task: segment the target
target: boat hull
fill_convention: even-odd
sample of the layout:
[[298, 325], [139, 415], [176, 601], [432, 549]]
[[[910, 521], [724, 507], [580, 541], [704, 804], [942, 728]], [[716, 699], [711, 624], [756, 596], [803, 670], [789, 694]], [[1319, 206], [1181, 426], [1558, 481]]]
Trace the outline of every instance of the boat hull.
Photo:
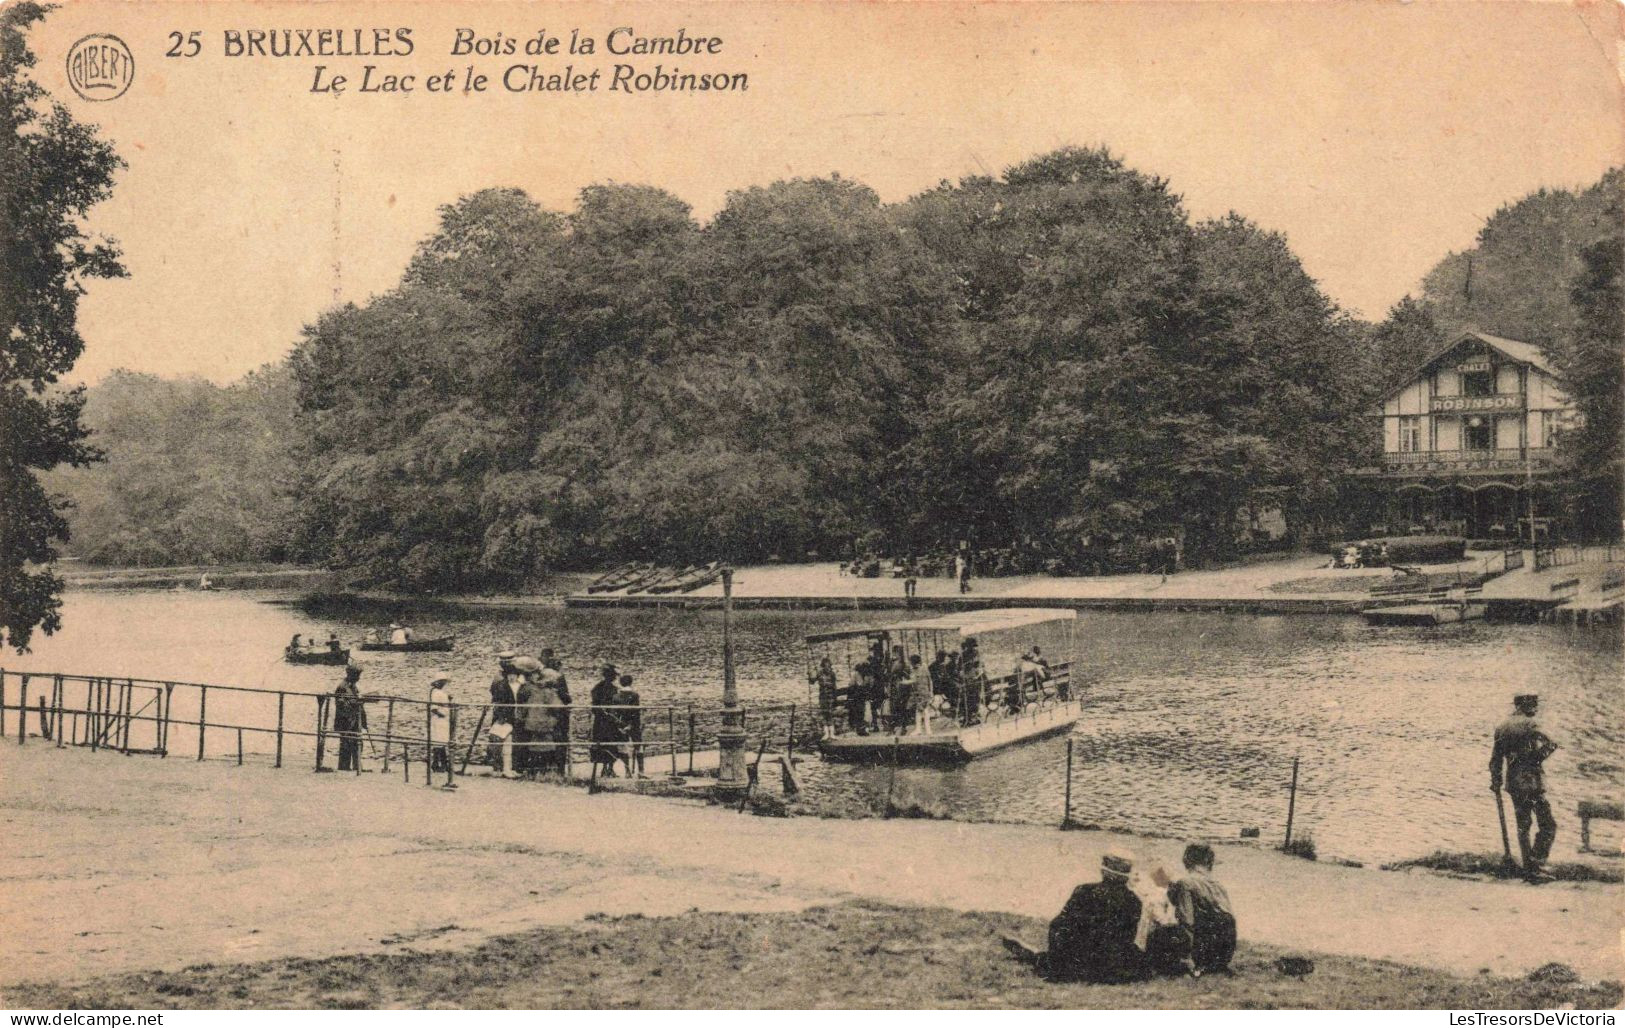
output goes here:
[[1369, 624], [1389, 626], [1433, 626], [1464, 621], [1484, 619], [1487, 612], [1487, 604], [1415, 604], [1362, 611], [1362, 616]]
[[896, 763], [908, 765], [946, 765], [961, 764], [996, 751], [1070, 731], [1081, 715], [1081, 703], [1071, 700], [1040, 711], [1009, 717], [976, 726], [920, 735], [871, 734], [830, 736], [819, 742], [820, 751], [826, 759], [859, 763]]
[[285, 650], [284, 657], [285, 661], [292, 664], [330, 666], [342, 666], [348, 663], [350, 655], [350, 650], [346, 649], [335, 652], [331, 651], [325, 651], [305, 652]]
[[367, 652], [450, 652], [454, 646], [454, 636], [435, 639], [417, 640], [402, 644], [382, 642], [378, 643], [362, 642], [359, 648]]

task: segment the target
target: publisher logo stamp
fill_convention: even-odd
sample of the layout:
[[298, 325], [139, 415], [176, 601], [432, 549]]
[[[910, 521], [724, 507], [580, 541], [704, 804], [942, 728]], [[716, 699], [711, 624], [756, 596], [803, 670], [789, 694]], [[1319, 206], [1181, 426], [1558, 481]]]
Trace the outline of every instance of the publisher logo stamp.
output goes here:
[[66, 62], [69, 84], [82, 99], [95, 102], [113, 100], [125, 93], [133, 80], [134, 59], [127, 45], [118, 36], [107, 34], [92, 34], [79, 39], [68, 51]]

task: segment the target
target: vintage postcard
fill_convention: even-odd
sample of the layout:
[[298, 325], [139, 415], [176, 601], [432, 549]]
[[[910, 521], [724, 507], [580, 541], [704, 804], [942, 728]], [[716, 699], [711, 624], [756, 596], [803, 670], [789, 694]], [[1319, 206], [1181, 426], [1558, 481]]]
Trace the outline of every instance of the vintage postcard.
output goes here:
[[462, 2], [6, 2], [0, 21], [0, 915], [0, 1005], [47, 1014], [256, 1009], [940, 1008], [1565, 1010], [1563, 1024], [1612, 1024], [1625, 976], [1625, 706], [1621, 487], [1625, 158], [1621, 6], [1610, 2]]

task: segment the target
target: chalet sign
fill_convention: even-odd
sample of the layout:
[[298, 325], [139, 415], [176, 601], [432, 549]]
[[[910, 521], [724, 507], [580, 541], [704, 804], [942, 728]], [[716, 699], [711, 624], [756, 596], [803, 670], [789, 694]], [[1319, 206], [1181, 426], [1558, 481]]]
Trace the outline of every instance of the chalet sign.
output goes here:
[[1521, 409], [1523, 398], [1521, 394], [1496, 394], [1488, 396], [1434, 396], [1431, 401], [1430, 410], [1435, 413], [1515, 411]]
[[1446, 474], [1465, 474], [1469, 475], [1502, 474], [1510, 472], [1522, 473], [1538, 469], [1544, 470], [1550, 462], [1544, 457], [1532, 457], [1528, 460], [1513, 458], [1464, 457], [1460, 459], [1444, 459], [1425, 461], [1385, 461], [1382, 470], [1384, 474], [1411, 477]]
[[1491, 361], [1486, 357], [1481, 358], [1471, 358], [1464, 360], [1456, 366], [1459, 373], [1475, 373], [1491, 371]]

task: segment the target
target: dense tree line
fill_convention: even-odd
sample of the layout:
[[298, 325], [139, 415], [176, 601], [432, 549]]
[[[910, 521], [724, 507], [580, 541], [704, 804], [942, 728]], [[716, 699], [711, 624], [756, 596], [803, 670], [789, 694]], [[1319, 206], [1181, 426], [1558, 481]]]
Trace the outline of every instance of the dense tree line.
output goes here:
[[545, 211], [516, 190], [485, 190], [444, 208], [439, 231], [421, 245], [397, 288], [365, 305], [332, 310], [309, 327], [290, 361], [298, 386], [306, 515], [298, 545], [380, 581], [433, 590], [523, 578], [544, 569], [639, 556], [671, 561], [846, 555], [855, 544], [912, 553], [966, 539], [981, 547], [1026, 543], [1064, 556], [1119, 536], [1182, 532], [1193, 558], [1224, 554], [1250, 511], [1279, 508], [1295, 528], [1310, 528], [1332, 513], [1337, 476], [1358, 459], [1373, 372], [1365, 337], [1305, 273], [1283, 239], [1236, 216], [1194, 225], [1165, 181], [1133, 171], [1102, 150], [1063, 149], [991, 177], [970, 178], [888, 207], [867, 187], [839, 177], [786, 181], [735, 192], [704, 226], [681, 200], [650, 186], [592, 185], [569, 213]]
[[287, 560], [295, 527], [294, 392], [291, 372], [282, 363], [256, 371], [230, 387], [220, 387], [199, 379], [168, 379], [125, 371], [115, 372], [86, 393], [81, 421], [105, 456], [104, 463], [80, 469], [59, 469], [46, 477], [46, 486], [69, 502], [73, 537], [66, 552], [94, 563], [132, 566]]

